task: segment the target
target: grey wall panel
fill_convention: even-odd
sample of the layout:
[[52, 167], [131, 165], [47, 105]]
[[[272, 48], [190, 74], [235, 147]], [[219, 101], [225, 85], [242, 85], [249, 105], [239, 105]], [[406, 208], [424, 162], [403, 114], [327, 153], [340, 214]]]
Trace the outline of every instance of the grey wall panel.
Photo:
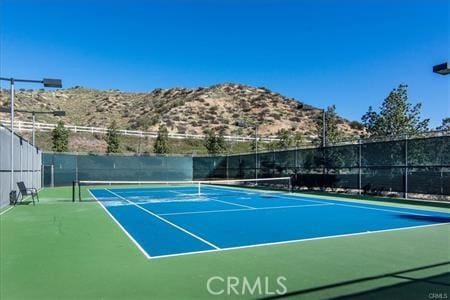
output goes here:
[[[41, 186], [41, 164], [42, 152], [33, 147], [29, 142], [15, 135], [13, 139], [14, 158], [13, 167], [14, 165], [13, 189], [17, 190], [17, 181], [23, 181], [27, 187], [34, 187], [39, 189]], [[9, 204], [9, 194], [11, 190], [10, 184], [11, 180], [11, 136], [9, 130], [0, 126], [0, 208]]]

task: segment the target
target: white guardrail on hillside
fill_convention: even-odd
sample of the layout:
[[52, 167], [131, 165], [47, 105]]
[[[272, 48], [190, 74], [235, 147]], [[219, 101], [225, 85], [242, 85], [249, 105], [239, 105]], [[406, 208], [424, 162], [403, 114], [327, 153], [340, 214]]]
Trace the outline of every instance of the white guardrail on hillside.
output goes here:
[[[75, 133], [84, 132], [94, 134], [96, 133], [101, 134], [106, 134], [109, 128], [87, 126], [69, 125], [65, 125], [66, 128]], [[118, 134], [126, 136], [147, 137], [156, 138], [158, 133], [156, 132], [150, 132], [135, 130], [117, 129]], [[174, 133], [168, 133], [169, 138], [178, 139], [202, 139], [206, 136], [202, 134]], [[17, 131], [32, 131], [33, 123], [28, 121], [22, 121], [18, 120], [14, 122], [14, 129]], [[35, 122], [35, 130], [46, 132], [53, 130], [58, 124]], [[229, 141], [250, 141], [255, 140], [255, 137], [248, 136], [226, 135], [225, 139]], [[267, 142], [279, 140], [274, 136], [260, 136], [257, 140]], [[0, 124], [10, 129], [10, 120], [0, 120]]]

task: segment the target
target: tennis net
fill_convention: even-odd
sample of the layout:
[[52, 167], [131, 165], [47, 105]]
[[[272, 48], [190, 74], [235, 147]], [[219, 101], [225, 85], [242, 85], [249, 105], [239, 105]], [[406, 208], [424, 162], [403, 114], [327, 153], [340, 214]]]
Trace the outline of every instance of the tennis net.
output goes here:
[[245, 192], [245, 190], [278, 191], [291, 191], [291, 177], [278, 177], [274, 178], [242, 179], [212, 180], [188, 181], [83, 181], [73, 182], [72, 201], [92, 201], [97, 199], [99, 194], [105, 195], [105, 199], [123, 198], [141, 201], [200, 201], [212, 197], [234, 196], [240, 191]]

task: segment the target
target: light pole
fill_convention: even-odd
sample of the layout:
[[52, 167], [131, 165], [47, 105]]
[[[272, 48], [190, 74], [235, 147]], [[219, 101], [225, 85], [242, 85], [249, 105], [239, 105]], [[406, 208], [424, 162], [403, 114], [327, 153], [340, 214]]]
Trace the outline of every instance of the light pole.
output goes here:
[[256, 124], [254, 124], [255, 136], [255, 179], [258, 179], [258, 125]]
[[12, 78], [0, 77], [0, 80], [6, 81], [10, 81], [10, 95], [11, 99], [10, 116], [11, 125], [10, 132], [10, 138], [11, 136], [10, 144], [11, 142], [10, 149], [10, 170], [11, 174], [10, 183], [10, 192], [14, 189], [14, 132], [14, 97], [15, 93], [14, 92], [15, 82], [34, 83], [38, 83], [43, 84], [44, 87], [61, 88], [62, 84], [61, 80], [57, 79], [30, 80], [26, 79], [18, 79]]
[[236, 123], [237, 126], [242, 127], [250, 127], [254, 129], [255, 135], [255, 179], [258, 179], [258, 126], [257, 122], [254, 122], [250, 123], [246, 121], [242, 120], [238, 120]]
[[322, 141], [322, 147], [325, 147], [327, 145], [326, 128], [327, 124], [326, 123], [326, 110], [324, 109], [322, 109]]
[[[325, 109], [321, 108], [323, 109], [320, 109], [322, 113], [322, 147], [324, 147], [327, 145], [326, 132], [326, 117], [327, 113]], [[312, 108], [304, 108], [304, 106], [301, 102], [299, 106], [299, 107], [301, 110], [308, 111], [313, 111], [318, 109]]]

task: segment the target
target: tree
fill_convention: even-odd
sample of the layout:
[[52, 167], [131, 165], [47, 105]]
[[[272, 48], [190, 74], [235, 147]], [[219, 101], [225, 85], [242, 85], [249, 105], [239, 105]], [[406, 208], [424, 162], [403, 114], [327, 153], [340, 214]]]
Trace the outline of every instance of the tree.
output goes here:
[[217, 141], [218, 147], [220, 150], [220, 152], [226, 152], [228, 148], [228, 145], [226, 141], [225, 140], [225, 130], [223, 128], [219, 131], [219, 135], [217, 137]]
[[251, 128], [254, 130], [254, 134], [253, 134], [250, 146], [251, 151], [254, 152], [260, 151], [263, 150], [263, 145], [262, 147], [261, 139], [260, 139], [258, 134], [257, 125], [255, 125]]
[[154, 146], [154, 153], [163, 154], [169, 153], [170, 149], [168, 143], [168, 132], [167, 128], [163, 125], [162, 124], [159, 128], [158, 133]]
[[293, 145], [298, 148], [299, 147], [303, 145], [304, 143], [304, 139], [303, 134], [302, 134], [298, 132], [296, 132], [293, 136]]
[[207, 150], [209, 154], [217, 154], [225, 152], [227, 149], [227, 145], [225, 141], [224, 135], [224, 131], [222, 129], [217, 136], [214, 129], [210, 129], [205, 131], [204, 145]]
[[428, 130], [429, 119], [422, 119], [420, 115], [421, 109], [421, 103], [417, 103], [415, 106], [408, 102], [407, 85], [401, 84], [397, 88], [392, 90], [388, 96], [383, 102], [378, 113], [374, 111], [372, 107], [370, 107], [367, 113], [362, 116], [362, 121], [367, 130], [368, 134], [372, 136], [387, 136], [402, 135], [406, 134], [410, 135], [419, 133]]
[[279, 146], [278, 141], [271, 141], [266, 145], [266, 149], [270, 151], [274, 151], [277, 150]]
[[117, 125], [115, 121], [113, 121], [109, 127], [107, 133], [106, 137], [107, 147], [107, 153], [118, 153], [119, 151], [120, 143], [117, 131]]
[[266, 144], [265, 145], [267, 149], [268, 150], [272, 151], [282, 149], [287, 149], [293, 147], [299, 147], [303, 144], [304, 140], [303, 136], [300, 132], [292, 133], [285, 129], [280, 129], [277, 133], [277, 141], [272, 141]]
[[53, 142], [52, 150], [56, 152], [67, 152], [68, 150], [69, 136], [69, 130], [64, 127], [64, 122], [60, 121], [59, 121], [57, 125], [52, 132], [52, 144]]
[[212, 154], [213, 153], [217, 153], [218, 151], [216, 147], [216, 139], [215, 134], [213, 130], [205, 130], [204, 145], [208, 152], [208, 153]]
[[291, 147], [292, 143], [293, 142], [292, 137], [288, 130], [284, 129], [280, 129], [277, 134], [278, 141], [277, 144], [277, 148], [280, 149], [286, 149], [290, 147]]
[[441, 126], [440, 126], [435, 129], [439, 130], [446, 131], [450, 130], [450, 117], [449, 117], [442, 119], [442, 123]]
[[[332, 105], [327, 108], [325, 112], [325, 124], [326, 122], [325, 131], [325, 136], [326, 144], [330, 143], [334, 143], [339, 141], [342, 135], [339, 130], [337, 126], [337, 121], [336, 106]], [[317, 125], [319, 141], [322, 142], [323, 138], [323, 116], [317, 119]]]
[[261, 150], [261, 143], [257, 142], [256, 138], [255, 138], [253, 139], [252, 140], [250, 145], [250, 149], [253, 153], [254, 152], [257, 150]]
[[337, 124], [337, 118], [336, 109], [335, 105], [333, 105], [327, 108], [326, 117], [326, 132], [327, 142], [332, 143], [338, 142], [341, 138], [341, 134], [338, 129]]

